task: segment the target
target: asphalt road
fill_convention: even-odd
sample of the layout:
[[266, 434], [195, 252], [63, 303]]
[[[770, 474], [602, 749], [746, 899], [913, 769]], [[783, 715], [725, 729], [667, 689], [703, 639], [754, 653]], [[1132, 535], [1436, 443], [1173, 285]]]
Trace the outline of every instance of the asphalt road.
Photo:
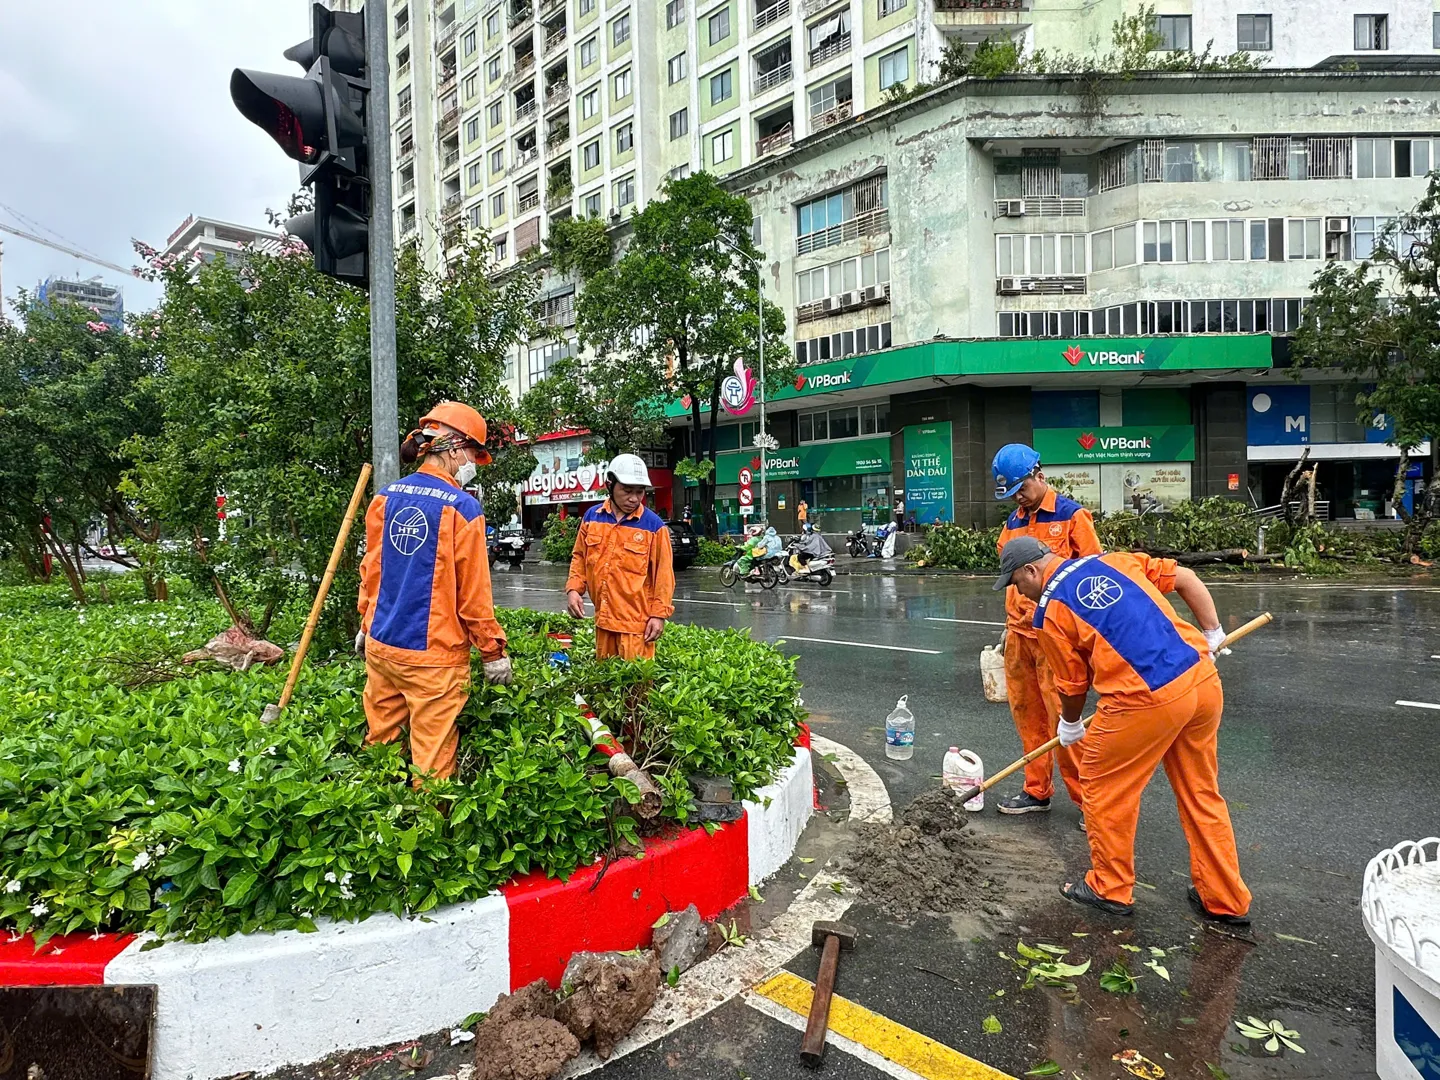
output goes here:
[[[1268, 609], [1276, 619], [1221, 662], [1227, 704], [1220, 735], [1221, 785], [1234, 819], [1245, 878], [1254, 894], [1254, 945], [1204, 931], [1186, 905], [1187, 849], [1163, 771], [1146, 791], [1137, 841], [1138, 888], [1134, 920], [1111, 921], [1031, 884], [1007, 896], [1019, 917], [997, 923], [887, 917], [859, 903], [849, 916], [865, 934], [860, 949], [846, 957], [838, 992], [891, 1019], [1016, 1076], [1049, 1058], [1084, 1078], [1126, 1075], [1110, 1056], [1132, 1047], [1181, 1077], [1373, 1077], [1373, 952], [1358, 913], [1361, 877], [1367, 861], [1386, 846], [1440, 832], [1440, 799], [1435, 798], [1439, 712], [1395, 704], [1396, 700], [1440, 703], [1440, 586], [1421, 579], [1360, 585], [1327, 582], [1211, 583], [1227, 630]], [[676, 619], [706, 626], [740, 626], [797, 654], [813, 729], [856, 750], [878, 771], [898, 806], [937, 783], [943, 753], [952, 744], [975, 750], [992, 772], [1021, 753], [1006, 707], [983, 701], [978, 652], [998, 636], [1003, 607], [987, 582], [953, 576], [841, 576], [828, 589], [796, 584], [772, 592], [725, 590], [712, 571], [679, 574]], [[796, 1033], [734, 1001], [724, 1009], [605, 1071], [618, 1077], [806, 1075], [794, 1058]], [[1139, 993], [1125, 999], [1086, 988], [1073, 1003], [1050, 991], [1021, 991], [1016, 968], [998, 956], [1019, 938], [1064, 943], [1101, 970], [1120, 957], [1142, 976]], [[1000, 834], [1014, 833], [1040, 879], [1060, 883], [1089, 865], [1077, 810], [1062, 792], [1051, 814], [1004, 819], [988, 808], [975, 825]], [[563, 605], [559, 568], [496, 569], [496, 603], [559, 610]], [[1272, 1057], [1240, 1037], [1231, 1020], [1251, 1015], [1298, 1030], [1307, 1054]], [[909, 762], [888, 761], [883, 750], [883, 719], [903, 693], [917, 718], [916, 752]], [[1167, 949], [1169, 983], [1139, 967], [1142, 957], [1119, 951], [1121, 942]], [[873, 1068], [848, 1059], [834, 1075], [879, 1076]], [[814, 957], [802, 953], [790, 965], [813, 979]], [[993, 1014], [1004, 1032], [986, 1036], [981, 1022]], [[1001, 797], [1018, 789], [1018, 778], [1001, 784]]]

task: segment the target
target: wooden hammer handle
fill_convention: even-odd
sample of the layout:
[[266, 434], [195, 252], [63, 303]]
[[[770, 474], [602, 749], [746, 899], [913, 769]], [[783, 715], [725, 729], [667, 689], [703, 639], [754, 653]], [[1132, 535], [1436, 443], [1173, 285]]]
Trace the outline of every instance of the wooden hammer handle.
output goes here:
[[811, 1068], [818, 1067], [823, 1059], [828, 1028], [828, 1015], [830, 1010], [838, 964], [840, 939], [832, 933], [825, 939], [819, 971], [814, 990], [811, 1007], [802, 1040], [800, 1055], [803, 1063]]
[[[958, 797], [962, 803], [967, 802], [1039, 757], [1049, 753], [1061, 744], [1057, 735], [998, 772], [989, 777], [980, 784], [960, 793]], [[1274, 618], [1268, 611], [1246, 623], [1226, 637], [1220, 647], [1222, 650], [1271, 622]], [[1082, 721], [1088, 727], [1094, 719], [1093, 714]]]

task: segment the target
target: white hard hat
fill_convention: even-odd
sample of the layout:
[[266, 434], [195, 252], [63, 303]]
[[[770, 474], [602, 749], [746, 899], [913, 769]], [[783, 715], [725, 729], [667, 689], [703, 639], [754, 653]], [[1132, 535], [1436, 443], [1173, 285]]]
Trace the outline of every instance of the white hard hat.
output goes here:
[[622, 484], [651, 487], [651, 481], [646, 464], [635, 454], [619, 454], [610, 461], [607, 471], [607, 481], [614, 481]]

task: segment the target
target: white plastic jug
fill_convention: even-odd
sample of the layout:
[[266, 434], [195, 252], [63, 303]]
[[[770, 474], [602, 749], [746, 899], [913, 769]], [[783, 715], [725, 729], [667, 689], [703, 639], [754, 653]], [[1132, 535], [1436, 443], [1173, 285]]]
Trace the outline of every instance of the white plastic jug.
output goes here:
[[900, 760], [906, 760], [912, 758], [914, 747], [915, 717], [907, 708], [908, 695], [900, 697], [894, 710], [887, 716], [885, 724], [886, 740], [885, 750], [888, 758]]
[[[979, 756], [968, 750], [962, 750], [952, 746], [946, 754], [942, 768], [942, 785], [958, 793], [964, 791], [983, 782], [984, 777], [983, 764]], [[982, 791], [963, 805], [967, 811], [978, 811], [984, 808], [984, 795]]]
[[1008, 699], [1007, 683], [1005, 674], [1003, 646], [985, 646], [980, 655], [980, 666], [984, 696], [987, 701], [997, 703], [1006, 703]]

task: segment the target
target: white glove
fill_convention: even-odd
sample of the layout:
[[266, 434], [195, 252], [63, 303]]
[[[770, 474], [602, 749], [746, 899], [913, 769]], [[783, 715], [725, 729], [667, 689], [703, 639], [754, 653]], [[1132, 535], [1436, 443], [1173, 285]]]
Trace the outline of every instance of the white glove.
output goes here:
[[1073, 722], [1061, 720], [1058, 725], [1057, 733], [1062, 747], [1068, 747], [1084, 738], [1087, 729], [1083, 720]]
[[511, 662], [508, 657], [502, 657], [495, 660], [485, 662], [483, 666], [483, 673], [486, 681], [493, 684], [509, 685], [513, 679]]
[[365, 652], [366, 640], [366, 633], [362, 630], [358, 632], [354, 641], [354, 650], [357, 655], [363, 656]]
[[1217, 627], [1209, 630], [1201, 629], [1210, 650], [1212, 661], [1221, 655], [1229, 655], [1232, 650], [1222, 647], [1227, 635], [1223, 628]]

